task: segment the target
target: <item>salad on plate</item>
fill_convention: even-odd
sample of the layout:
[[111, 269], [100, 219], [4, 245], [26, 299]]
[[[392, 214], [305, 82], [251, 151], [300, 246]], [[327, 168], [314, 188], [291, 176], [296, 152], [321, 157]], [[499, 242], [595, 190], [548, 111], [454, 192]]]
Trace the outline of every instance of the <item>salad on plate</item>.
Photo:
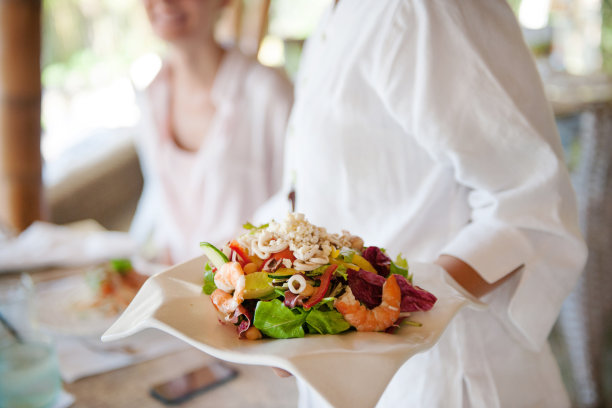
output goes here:
[[400, 324], [420, 325], [407, 319], [411, 312], [431, 310], [437, 299], [432, 293], [413, 285], [406, 260], [399, 254], [394, 262], [382, 247], [366, 246], [361, 238], [344, 231], [340, 234], [332, 234], [306, 220], [303, 214], [290, 213], [284, 221], [257, 226], [247, 223], [243, 234], [220, 248], [204, 241], [200, 245], [209, 261], [205, 266], [203, 292], [209, 295], [222, 323], [235, 325], [239, 338], [254, 340], [264, 337], [279, 338], [303, 337], [308, 334], [337, 334], [353, 330], [365, 332], [375, 331], [393, 333]]

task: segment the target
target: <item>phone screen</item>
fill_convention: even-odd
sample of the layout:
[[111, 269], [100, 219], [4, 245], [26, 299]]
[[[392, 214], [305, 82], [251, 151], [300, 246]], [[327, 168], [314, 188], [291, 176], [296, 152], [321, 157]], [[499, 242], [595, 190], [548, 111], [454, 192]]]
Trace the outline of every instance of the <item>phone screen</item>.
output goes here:
[[156, 398], [166, 403], [179, 403], [193, 396], [194, 394], [205, 391], [223, 383], [237, 376], [236, 370], [219, 362], [215, 362], [186, 374], [182, 376], [164, 383], [156, 385], [151, 389], [151, 394]]

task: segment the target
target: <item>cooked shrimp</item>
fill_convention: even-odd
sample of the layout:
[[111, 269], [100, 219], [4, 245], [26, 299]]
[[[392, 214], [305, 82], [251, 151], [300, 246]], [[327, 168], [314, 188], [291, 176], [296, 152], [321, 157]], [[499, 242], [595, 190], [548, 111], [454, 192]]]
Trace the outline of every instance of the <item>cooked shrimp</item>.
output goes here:
[[214, 282], [217, 287], [218, 288], [228, 293], [235, 291], [239, 292], [240, 296], [243, 294], [245, 285], [245, 279], [244, 272], [241, 266], [238, 262], [227, 262], [221, 266], [221, 268], [214, 274]]
[[233, 313], [236, 309], [244, 300], [245, 282], [245, 278], [243, 270], [239, 263], [235, 262], [228, 262], [221, 267], [215, 274], [214, 281], [217, 288], [211, 295], [211, 299], [216, 308], [221, 312], [227, 314]]
[[392, 274], [386, 281], [383, 287], [381, 304], [373, 309], [369, 309], [358, 301], [354, 296], [349, 286], [347, 287], [346, 292], [334, 302], [334, 306], [343, 316], [345, 320], [359, 331], [383, 331], [392, 325], [398, 318], [400, 313], [401, 291], [394, 276]]
[[230, 294], [220, 289], [216, 289], [211, 295], [211, 300], [216, 309], [220, 312], [225, 315], [230, 315], [238, 308], [239, 304], [235, 298]]

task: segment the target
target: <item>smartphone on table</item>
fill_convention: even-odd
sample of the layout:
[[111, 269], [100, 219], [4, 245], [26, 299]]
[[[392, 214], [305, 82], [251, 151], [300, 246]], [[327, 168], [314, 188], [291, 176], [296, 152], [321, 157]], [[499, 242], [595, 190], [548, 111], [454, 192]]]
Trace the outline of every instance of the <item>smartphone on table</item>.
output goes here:
[[176, 404], [181, 403], [199, 393], [209, 390], [230, 380], [236, 377], [238, 373], [235, 369], [220, 362], [214, 362], [169, 381], [153, 386], [150, 392], [152, 396], [167, 404]]

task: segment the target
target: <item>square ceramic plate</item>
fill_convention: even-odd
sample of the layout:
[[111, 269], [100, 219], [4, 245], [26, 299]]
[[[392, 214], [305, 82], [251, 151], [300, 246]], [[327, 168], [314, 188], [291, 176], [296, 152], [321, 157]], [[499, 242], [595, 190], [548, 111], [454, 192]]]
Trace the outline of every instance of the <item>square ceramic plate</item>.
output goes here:
[[[415, 284], [435, 294], [438, 300], [431, 311], [413, 313], [410, 319], [422, 323], [422, 327], [402, 326], [396, 334], [350, 332], [338, 335], [308, 335], [304, 338], [290, 339], [269, 339], [250, 341], [238, 339], [234, 328], [230, 325], [220, 325], [216, 311], [208, 296], [202, 293], [203, 273], [206, 258], [202, 256], [170, 268], [148, 279], [127, 309], [101, 337], [104, 342], [123, 338], [147, 328], [158, 328], [217, 358], [234, 363], [260, 365], [282, 368], [308, 383], [334, 407], [371, 407], [375, 405], [390, 380], [403, 363], [414, 355], [433, 346], [455, 315], [462, 307], [476, 302], [459, 292], [441, 269], [436, 267], [412, 268]], [[355, 384], [369, 384], [363, 388]]]

